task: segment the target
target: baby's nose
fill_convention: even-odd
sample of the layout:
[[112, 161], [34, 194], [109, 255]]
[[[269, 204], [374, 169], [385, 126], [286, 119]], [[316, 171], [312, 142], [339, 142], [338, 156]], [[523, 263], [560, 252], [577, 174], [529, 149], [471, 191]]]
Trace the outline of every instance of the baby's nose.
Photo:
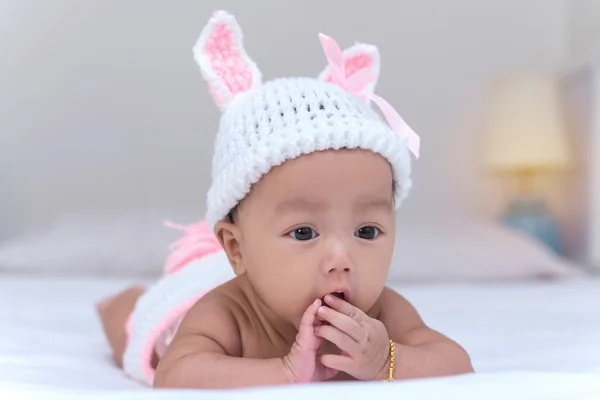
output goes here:
[[332, 247], [330, 253], [329, 251], [323, 260], [324, 268], [325, 272], [329, 274], [338, 273], [349, 273], [353, 270], [352, 261], [347, 249], [345, 247], [338, 244], [338, 245]]
[[351, 268], [348, 266], [339, 265], [341, 266], [334, 265], [336, 266], [331, 266], [328, 272], [329, 273], [342, 272], [350, 272]]

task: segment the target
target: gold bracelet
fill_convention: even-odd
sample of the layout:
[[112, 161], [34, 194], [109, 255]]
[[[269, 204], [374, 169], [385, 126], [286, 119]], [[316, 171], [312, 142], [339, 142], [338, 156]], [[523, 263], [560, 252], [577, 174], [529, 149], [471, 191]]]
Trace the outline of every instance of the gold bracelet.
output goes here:
[[393, 340], [390, 340], [390, 342], [389, 347], [390, 347], [389, 351], [390, 361], [388, 377], [384, 382], [395, 381], [393, 377], [394, 368], [395, 360], [395, 344]]

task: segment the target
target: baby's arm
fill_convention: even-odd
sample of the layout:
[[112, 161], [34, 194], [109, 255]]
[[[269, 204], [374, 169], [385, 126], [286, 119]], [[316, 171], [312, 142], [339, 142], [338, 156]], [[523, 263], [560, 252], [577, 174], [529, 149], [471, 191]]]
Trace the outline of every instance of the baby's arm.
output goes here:
[[395, 360], [394, 379], [401, 379], [450, 375], [474, 372], [469, 356], [461, 346], [452, 340], [426, 326], [414, 307], [403, 297], [389, 288], [385, 288], [382, 297], [382, 308], [380, 319], [386, 327], [390, 338], [396, 343], [395, 350]]
[[181, 325], [176, 336], [158, 365], [155, 376], [154, 388], [230, 388], [247, 386], [284, 384], [289, 382], [282, 359], [255, 359], [241, 358], [241, 342], [239, 329], [232, 313], [225, 303], [227, 299], [209, 293], [198, 302], [188, 313]]

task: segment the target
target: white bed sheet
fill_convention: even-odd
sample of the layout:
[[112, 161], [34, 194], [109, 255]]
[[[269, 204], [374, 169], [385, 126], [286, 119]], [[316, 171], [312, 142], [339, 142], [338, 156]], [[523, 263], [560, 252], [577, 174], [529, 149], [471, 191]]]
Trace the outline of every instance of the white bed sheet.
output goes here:
[[[299, 396], [321, 397], [333, 390], [338, 394], [359, 396], [362, 392], [382, 396], [412, 395], [476, 398], [483, 391], [501, 396], [529, 395], [521, 398], [544, 398], [542, 393], [560, 396], [560, 389], [569, 394], [564, 398], [596, 392], [600, 400], [600, 279], [557, 283], [522, 283], [475, 285], [469, 284], [394, 286], [413, 303], [428, 324], [460, 342], [471, 355], [477, 374], [457, 378], [424, 380], [389, 385], [351, 384], [312, 385], [290, 392]], [[112, 365], [108, 349], [94, 311], [94, 302], [134, 282], [125, 280], [0, 276], [0, 399], [9, 394], [15, 398], [38, 398], [40, 390], [49, 398], [107, 397], [112, 399], [125, 398], [174, 398], [170, 395], [150, 390], [128, 379]], [[242, 391], [245, 399], [254, 394], [263, 398], [290, 396], [289, 387]], [[241, 393], [237, 392], [205, 392], [217, 399]], [[177, 392], [182, 399], [196, 394]]]

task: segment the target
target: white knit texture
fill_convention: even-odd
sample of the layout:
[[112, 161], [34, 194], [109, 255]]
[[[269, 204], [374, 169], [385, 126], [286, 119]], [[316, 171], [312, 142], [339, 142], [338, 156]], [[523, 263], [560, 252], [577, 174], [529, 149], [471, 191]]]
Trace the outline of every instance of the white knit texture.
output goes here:
[[156, 328], [177, 311], [177, 316], [186, 314], [188, 309], [182, 308], [200, 295], [234, 278], [235, 275], [224, 250], [192, 261], [174, 273], [164, 276], [148, 289], [138, 300], [130, 317], [133, 328], [123, 356], [123, 367], [128, 376], [137, 381], [152, 386], [154, 376], [150, 365], [144, 363], [144, 359], [149, 359], [159, 337]]
[[371, 108], [370, 104], [336, 85], [315, 78], [279, 78], [238, 96], [223, 113], [216, 140], [212, 166], [212, 184], [208, 192], [206, 220], [212, 226], [222, 219], [249, 193], [251, 186], [272, 168], [301, 155], [329, 149], [356, 148], [370, 150], [386, 158], [392, 166], [396, 190], [395, 195], [396, 208], [400, 206], [407, 195], [411, 186], [410, 172], [411, 166], [407, 140], [401, 137]]

